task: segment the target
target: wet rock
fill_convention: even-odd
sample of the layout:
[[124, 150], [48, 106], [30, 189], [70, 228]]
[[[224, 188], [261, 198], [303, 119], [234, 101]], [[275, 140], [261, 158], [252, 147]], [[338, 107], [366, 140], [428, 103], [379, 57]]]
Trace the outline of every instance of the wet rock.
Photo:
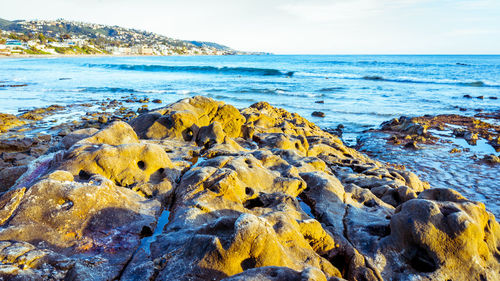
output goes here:
[[6, 139], [0, 140], [0, 152], [22, 152], [27, 151], [35, 144], [35, 140], [32, 138], [22, 138], [20, 139]]
[[315, 111], [310, 115], [317, 117], [324, 117], [326, 116], [324, 112], [319, 111]]
[[9, 114], [0, 113], [0, 133], [2, 133], [10, 129], [11, 128], [23, 125], [24, 123], [25, 125], [25, 121], [18, 119], [16, 116]]
[[[483, 121], [477, 118], [494, 119], [499, 119], [496, 113], [479, 113], [474, 117], [455, 115], [443, 115], [415, 117], [411, 119], [404, 117], [402, 121], [395, 119], [382, 123], [381, 127], [381, 131], [386, 132], [391, 134], [388, 140], [389, 143], [395, 144], [408, 145], [412, 140], [418, 143], [431, 144], [436, 144], [443, 135], [435, 136], [429, 133], [426, 129], [431, 129], [441, 131], [453, 131], [453, 136], [463, 138], [471, 145], [475, 145], [480, 138], [487, 139], [496, 149], [493, 139], [500, 134], [500, 126], [487, 122]], [[447, 140], [440, 140], [445, 142]]]
[[499, 150], [500, 152], [500, 137], [499, 135], [496, 139], [492, 138], [491, 139], [488, 143], [492, 145], [498, 153]]
[[37, 121], [41, 120], [47, 116], [48, 116], [58, 111], [60, 111], [64, 109], [64, 107], [63, 106], [55, 105], [51, 105], [51, 106], [43, 108], [39, 108], [32, 110], [29, 111], [25, 113], [20, 116], [21, 117], [28, 120]]
[[28, 167], [26, 166], [18, 166], [14, 167], [10, 167], [0, 170], [0, 192], [8, 190], [17, 180], [19, 178], [27, 171]]
[[411, 141], [404, 145], [406, 146], [403, 147], [407, 148], [412, 149], [419, 149], [419, 147], [416, 141], [413, 140]]
[[[385, 239], [388, 244], [402, 252], [402, 260], [411, 268], [417, 272], [425, 273], [431, 279], [445, 275], [455, 280], [493, 280], [498, 279], [498, 261], [495, 257], [498, 252], [497, 246], [500, 241], [498, 235], [500, 227], [491, 214], [487, 213], [483, 204], [468, 201], [455, 191], [447, 189], [431, 189], [420, 193], [419, 199], [407, 201], [399, 208], [391, 219], [391, 235]], [[454, 251], [449, 251], [450, 247], [456, 247], [456, 245], [462, 245]], [[466, 269], [466, 274], [457, 268]], [[490, 268], [496, 268], [492, 272]], [[472, 260], [477, 261], [471, 264]]]
[[69, 134], [65, 135], [62, 140], [62, 143], [65, 149], [69, 149], [72, 146], [79, 141], [88, 137], [98, 132], [100, 130], [93, 128], [88, 128], [86, 129], [82, 129], [74, 131]]
[[[272, 266], [268, 267], [261, 267], [247, 270], [242, 273], [221, 280], [228, 281], [242, 281], [246, 280], [257, 281], [263, 280], [264, 281], [280, 280], [301, 281], [325, 281], [327, 280], [323, 273], [318, 270], [313, 268], [309, 268], [301, 272], [296, 271], [286, 267], [281, 267]], [[334, 277], [328, 280], [344, 280]]]
[[490, 155], [485, 155], [483, 159], [486, 163], [493, 164], [499, 164], [500, 162], [500, 158], [497, 156], [492, 154]]
[[108, 118], [105, 116], [99, 116], [98, 121], [98, 122], [102, 124], [106, 124], [108, 122]]
[[465, 129], [459, 128], [453, 130], [453, 134], [457, 137], [460, 137], [465, 139], [469, 144], [474, 145], [475, 145], [478, 139], [478, 133], [475, 133], [467, 130]]
[[4, 85], [6, 84], [1, 84], [0, 87], [10, 87], [14, 88], [19, 87], [25, 87], [29, 85], [27, 84], [12, 84]]
[[399, 117], [401, 118], [391, 120], [383, 123], [381, 126], [382, 130], [391, 131], [403, 132], [404, 134], [411, 135], [426, 135], [428, 126], [424, 124], [420, 124], [416, 119], [403, 116]]

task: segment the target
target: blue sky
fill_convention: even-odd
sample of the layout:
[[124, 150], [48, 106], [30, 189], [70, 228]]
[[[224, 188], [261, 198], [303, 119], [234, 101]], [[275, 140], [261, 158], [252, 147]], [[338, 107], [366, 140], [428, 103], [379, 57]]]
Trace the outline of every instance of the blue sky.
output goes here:
[[500, 54], [500, 0], [287, 0], [234, 0], [230, 1], [214, 0], [210, 1], [202, 0], [77, 0], [24, 0], [3, 2], [0, 17], [8, 19], [55, 19], [60, 18], [143, 29], [180, 39], [212, 41], [230, 46], [239, 50], [256, 51], [265, 51], [283, 54]]

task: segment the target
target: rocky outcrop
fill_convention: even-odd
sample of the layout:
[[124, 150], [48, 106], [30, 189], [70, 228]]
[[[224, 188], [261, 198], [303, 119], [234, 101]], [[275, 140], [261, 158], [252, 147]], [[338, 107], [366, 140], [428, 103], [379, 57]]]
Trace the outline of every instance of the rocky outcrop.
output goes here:
[[169, 106], [140, 116], [131, 121], [131, 124], [141, 138], [155, 139], [172, 138], [188, 141], [195, 140], [201, 127], [208, 126], [216, 121], [220, 124], [225, 134], [231, 137], [238, 137], [241, 133], [241, 126], [244, 122], [244, 118], [235, 107], [219, 102], [215, 102], [209, 98], [198, 96], [193, 98], [180, 101]]
[[[498, 142], [500, 133], [500, 126], [483, 121], [485, 119], [498, 119], [497, 115], [490, 116], [483, 114], [478, 114], [474, 117], [455, 115], [439, 115], [433, 116], [427, 115], [419, 117], [409, 117], [403, 116], [382, 123], [380, 130], [390, 134], [389, 143], [396, 144], [401, 144], [408, 148], [418, 148], [417, 143], [434, 144], [442, 137], [452, 137], [465, 139], [469, 145], [476, 145], [478, 140], [482, 138], [487, 141], [496, 151], [500, 151], [500, 142]], [[430, 133], [431, 129], [435, 132]]]
[[0, 133], [2, 133], [13, 127], [19, 126], [24, 124], [25, 123], [24, 121], [17, 118], [16, 116], [9, 114], [0, 113]]
[[480, 203], [470, 201], [450, 189], [433, 189], [414, 174], [373, 160], [353, 149], [345, 146], [339, 138], [323, 131], [302, 117], [262, 102], [241, 110], [205, 97], [194, 97], [139, 116], [129, 123], [115, 122], [100, 130], [76, 131], [66, 136], [55, 152], [35, 161], [17, 183], [0, 198], [0, 277], [7, 279], [136, 280], [460, 280], [495, 280], [499, 278], [500, 228], [493, 215]]

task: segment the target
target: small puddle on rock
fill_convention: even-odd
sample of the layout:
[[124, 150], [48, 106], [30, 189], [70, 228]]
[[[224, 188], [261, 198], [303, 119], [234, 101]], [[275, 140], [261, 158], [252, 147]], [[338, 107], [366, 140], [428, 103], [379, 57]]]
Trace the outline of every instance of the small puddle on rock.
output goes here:
[[297, 197], [298, 200], [301, 207], [304, 212], [312, 218], [315, 219], [315, 217], [312, 213], [312, 210], [309, 205], [304, 202], [300, 197]]
[[151, 236], [141, 239], [141, 244], [139, 248], [140, 249], [144, 249], [144, 250], [148, 255], [152, 253], [150, 247], [151, 243], [155, 242], [158, 236], [162, 233], [165, 226], [169, 221], [169, 217], [170, 213], [168, 210], [163, 210], [158, 220], [157, 225], [154, 232]]
[[[498, 190], [498, 176], [500, 172], [500, 166], [489, 165], [479, 160], [486, 154], [495, 154], [492, 147], [483, 139], [479, 139], [476, 146], [470, 145], [465, 140], [451, 136], [451, 131], [442, 131], [438, 133], [430, 132], [446, 142], [439, 142], [434, 145], [421, 145], [421, 149], [416, 150], [406, 149], [400, 146], [395, 146], [387, 143], [387, 134], [368, 132], [359, 138], [359, 151], [368, 152], [371, 157], [380, 161], [404, 165], [408, 170], [417, 174], [421, 180], [429, 182], [432, 188], [451, 188], [456, 190], [466, 197], [473, 201], [479, 201], [485, 204], [487, 209], [496, 216], [500, 216], [500, 194]], [[450, 153], [453, 148], [467, 148], [471, 150], [455, 153]]]
[[206, 158], [202, 157], [198, 157], [196, 161], [191, 167], [191, 169], [195, 168], [201, 164], [203, 162], [207, 160]]
[[429, 130], [430, 133], [437, 136], [443, 140], [451, 143], [462, 148], [470, 149], [470, 152], [481, 154], [496, 154], [494, 147], [489, 144], [487, 140], [481, 138], [477, 140], [475, 145], [469, 144], [464, 138], [454, 137], [452, 131], [443, 131]]

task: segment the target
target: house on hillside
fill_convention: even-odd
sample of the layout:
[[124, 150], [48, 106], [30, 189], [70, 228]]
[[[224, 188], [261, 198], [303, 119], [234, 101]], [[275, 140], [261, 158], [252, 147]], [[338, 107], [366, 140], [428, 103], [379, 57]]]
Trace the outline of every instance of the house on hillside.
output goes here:
[[131, 52], [134, 54], [145, 55], [153, 55], [153, 48], [149, 47], [145, 45], [140, 45], [142, 46], [135, 46], [131, 48]]
[[18, 40], [12, 39], [7, 39], [6, 42], [6, 44], [4, 45], [9, 46], [18, 46], [16, 47], [22, 46], [22, 42]]
[[70, 47], [68, 43], [62, 42], [49, 42], [48, 45], [49, 45], [56, 48], [66, 48]]
[[106, 47], [106, 51], [107, 51], [113, 54], [114, 55], [130, 55], [132, 51], [131, 52], [131, 48], [125, 47]]
[[28, 48], [28, 45], [26, 43], [22, 43], [21, 41], [13, 39], [9, 39], [7, 40], [6, 41], [5, 46], [11, 50], [11, 52], [16, 49], [24, 49]]
[[68, 39], [64, 40], [64, 43], [68, 44], [68, 46], [77, 46], [81, 47], [86, 45], [87, 41], [83, 39], [73, 38], [72, 39]]
[[0, 44], [0, 55], [9, 55], [11, 54], [11, 50], [9, 48], [8, 49], [6, 45], [2, 44]]

